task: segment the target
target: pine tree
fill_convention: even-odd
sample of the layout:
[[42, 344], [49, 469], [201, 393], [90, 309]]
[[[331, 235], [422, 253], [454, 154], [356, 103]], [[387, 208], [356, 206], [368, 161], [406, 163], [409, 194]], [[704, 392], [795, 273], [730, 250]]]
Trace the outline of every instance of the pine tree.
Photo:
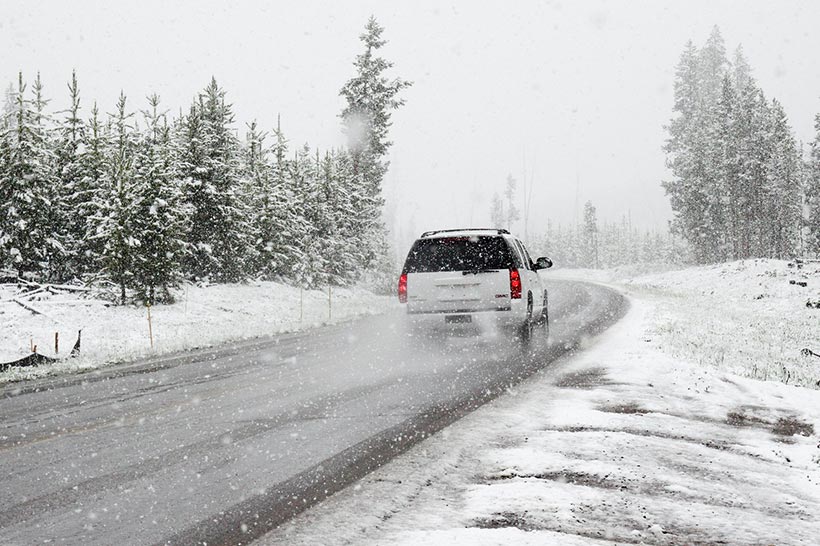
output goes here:
[[54, 208], [59, 217], [60, 230], [59, 236], [66, 249], [66, 257], [64, 270], [59, 276], [65, 279], [81, 275], [91, 269], [93, 263], [85, 253], [86, 219], [90, 212], [94, 189], [84, 171], [82, 156], [86, 139], [86, 128], [84, 120], [80, 116], [80, 96], [76, 73], [72, 71], [72, 78], [68, 85], [70, 104], [63, 117], [58, 128], [58, 139], [56, 151], [56, 171], [59, 178], [59, 198]]
[[0, 141], [0, 265], [17, 273], [21, 277], [44, 277], [52, 273], [50, 262], [63, 253], [63, 247], [52, 234], [54, 230], [51, 199], [56, 183], [53, 171], [53, 156], [47, 140], [44, 109], [45, 104], [38, 75], [34, 88], [36, 97], [32, 101], [25, 97], [26, 85], [20, 72], [18, 79], [13, 117], [5, 122], [6, 128]]
[[105, 175], [107, 168], [109, 141], [108, 127], [101, 122], [97, 104], [94, 103], [91, 110], [91, 117], [78, 151], [81, 172], [79, 185], [83, 192], [74, 192], [80, 198], [75, 202], [71, 203], [73, 212], [80, 224], [77, 229], [83, 233], [73, 253], [78, 260], [80, 269], [76, 274], [88, 274], [93, 279], [98, 273], [99, 265], [105, 244], [103, 237], [98, 237], [96, 232], [99, 222], [101, 207], [110, 197], [111, 182], [106, 180]]
[[714, 107], [720, 97], [724, 75], [728, 72], [729, 64], [726, 54], [726, 47], [719, 28], [714, 26], [703, 48], [698, 52], [698, 95], [700, 113], [708, 115], [708, 111]]
[[770, 109], [771, 118], [769, 134], [771, 155], [767, 169], [766, 192], [768, 197], [766, 211], [768, 234], [767, 241], [768, 255], [780, 259], [792, 258], [795, 253], [802, 221], [802, 175], [800, 153], [782, 106], [775, 98]]
[[667, 127], [669, 138], [666, 143], [667, 163], [675, 176], [662, 184], [670, 198], [672, 208], [675, 213], [673, 228], [681, 233], [692, 242], [698, 262], [703, 263], [712, 259], [709, 253], [708, 202], [704, 173], [706, 169], [703, 149], [708, 128], [703, 122], [702, 104], [700, 88], [701, 69], [699, 65], [699, 53], [690, 40], [687, 44], [677, 68], [674, 89], [675, 102], [674, 107], [675, 116]]
[[770, 118], [768, 103], [762, 91], [756, 85], [750, 84], [741, 92], [740, 101], [738, 133], [744, 152], [740, 162], [740, 190], [745, 197], [742, 215], [741, 258], [768, 256], [768, 248], [766, 234], [769, 220], [766, 216], [767, 199], [773, 196], [767, 194], [768, 169], [770, 162], [770, 150], [771, 140], [769, 136]]
[[356, 217], [359, 201], [357, 180], [353, 173], [353, 166], [351, 157], [346, 151], [341, 149], [331, 152], [331, 158], [335, 198], [333, 202], [335, 223], [338, 234], [337, 249], [337, 262], [333, 265], [337, 274], [350, 283], [356, 280], [361, 270], [364, 259], [363, 253], [364, 249], [360, 242], [359, 231], [361, 224], [360, 219]]
[[297, 215], [302, 221], [299, 229], [295, 230], [293, 239], [299, 254], [310, 259], [304, 259], [294, 264], [292, 270], [298, 284], [305, 287], [322, 286], [326, 284], [325, 267], [325, 257], [317, 253], [320, 206], [317, 194], [317, 187], [315, 182], [316, 168], [310, 148], [306, 144], [294, 153], [293, 159], [289, 164], [288, 176], [289, 186], [293, 196], [293, 201], [291, 205], [295, 210]]
[[725, 242], [721, 246], [721, 259], [737, 259], [741, 257], [740, 245], [742, 226], [740, 214], [744, 207], [745, 196], [741, 190], [740, 170], [741, 166], [741, 149], [738, 137], [738, 122], [737, 117], [738, 99], [734, 84], [728, 74], [723, 79], [721, 95], [717, 105], [717, 122], [713, 160], [720, 185], [718, 197], [724, 231], [723, 238]]
[[663, 183], [675, 214], [673, 228], [688, 240], [699, 263], [741, 258], [770, 256], [785, 257], [792, 253], [799, 237], [799, 183], [801, 175], [797, 147], [782, 108], [775, 100], [771, 106], [754, 80], [740, 48], [736, 51], [732, 68], [726, 60], [724, 43], [716, 28], [700, 52], [689, 42], [678, 66], [675, 85], [675, 115], [668, 127], [669, 137], [665, 148], [674, 179]]
[[341, 115], [350, 150], [353, 160], [354, 174], [364, 173], [364, 182], [372, 185], [375, 193], [380, 192], [380, 185], [386, 166], [382, 160], [392, 143], [388, 140], [391, 112], [404, 104], [404, 100], [397, 97], [400, 91], [410, 86], [410, 82], [398, 78], [390, 79], [383, 74], [394, 64], [376, 55], [377, 51], [387, 43], [381, 37], [383, 29], [372, 16], [365, 27], [365, 32], [359, 37], [365, 46], [365, 52], [357, 56], [355, 61], [356, 75], [344, 85], [340, 93], [346, 100], [347, 104]]
[[268, 254], [270, 250], [263, 234], [268, 232], [267, 226], [272, 216], [272, 194], [271, 171], [267, 158], [267, 150], [264, 142], [267, 136], [264, 132], [260, 131], [255, 120], [248, 125], [245, 144], [242, 151], [242, 174], [245, 185], [244, 195], [248, 201], [247, 207], [251, 215], [249, 219], [249, 239], [253, 241], [252, 257], [249, 261], [249, 271], [264, 278], [269, 278], [269, 272], [268, 265], [270, 261]]
[[248, 252], [251, 242], [246, 239], [248, 214], [243, 203], [240, 180], [240, 149], [238, 140], [232, 131], [233, 116], [231, 106], [225, 102], [225, 93], [213, 79], [200, 95], [181, 126], [181, 174], [185, 182], [185, 199], [192, 212], [188, 243], [190, 250], [186, 268], [189, 275], [197, 279], [207, 279], [219, 282], [234, 282], [243, 278], [248, 270]]
[[287, 160], [288, 150], [288, 142], [281, 127], [280, 120], [277, 118], [277, 126], [274, 132], [274, 141], [270, 151], [272, 159], [272, 184], [270, 192], [271, 199], [270, 204], [271, 209], [268, 223], [263, 234], [268, 260], [269, 274], [274, 278], [278, 277], [296, 280], [294, 268], [308, 258], [300, 247], [300, 235], [309, 228], [300, 208], [294, 205], [298, 202], [293, 186], [291, 161]]
[[145, 130], [136, 146], [134, 173], [134, 214], [132, 220], [132, 229], [139, 242], [132, 250], [134, 281], [138, 299], [148, 304], [173, 302], [171, 289], [179, 285], [182, 279], [182, 261], [186, 251], [187, 209], [183, 205], [182, 183], [178, 176], [171, 143], [171, 135], [165, 114], [159, 110], [160, 101], [158, 95], [151, 95], [148, 99], [148, 110], [144, 111]]
[[393, 64], [376, 54], [387, 43], [382, 38], [383, 29], [372, 16], [360, 38], [365, 47], [364, 52], [356, 57], [354, 64], [356, 75], [346, 82], [339, 93], [347, 101], [341, 115], [351, 157], [352, 175], [360, 189], [350, 194], [361, 196], [361, 202], [355, 203], [359, 217], [361, 240], [368, 244], [373, 240], [374, 246], [365, 250], [361, 267], [367, 271], [371, 258], [383, 263], [389, 258], [382, 255], [384, 247], [380, 241], [387, 241], [381, 217], [383, 199], [381, 193], [383, 177], [389, 167], [385, 157], [391, 144], [388, 138], [392, 112], [404, 104], [404, 100], [397, 96], [412, 83], [398, 78], [390, 79], [384, 74]]
[[97, 242], [100, 252], [98, 256], [102, 273], [113, 281], [119, 289], [118, 299], [120, 304], [127, 303], [127, 289], [134, 285], [134, 254], [132, 249], [141, 243], [135, 236], [134, 219], [139, 197], [134, 182], [135, 175], [134, 164], [137, 137], [132, 120], [134, 113], [127, 110], [127, 100], [125, 94], [121, 92], [114, 114], [109, 114], [111, 126], [111, 135], [104, 152], [106, 159], [100, 181], [100, 185], [94, 196], [95, 211], [89, 219], [92, 234], [89, 239]]

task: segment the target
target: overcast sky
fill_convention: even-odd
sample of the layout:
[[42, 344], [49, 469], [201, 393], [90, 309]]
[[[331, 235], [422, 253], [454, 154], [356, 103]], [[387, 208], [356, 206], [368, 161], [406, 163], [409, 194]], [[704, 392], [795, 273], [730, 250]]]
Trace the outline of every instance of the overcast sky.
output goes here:
[[671, 115], [674, 68], [688, 38], [701, 46], [714, 25], [720, 26], [730, 53], [740, 42], [767, 97], [777, 97], [784, 105], [798, 139], [813, 139], [813, 116], [820, 111], [820, 2], [621, 1], [492, 3], [471, 1], [217, 2], [5, 1], [0, 27], [0, 81], [12, 82], [20, 69], [28, 80], [39, 70], [55, 109], [66, 105], [65, 83], [76, 68], [85, 106], [97, 99], [103, 111], [111, 111], [121, 88], [138, 110], [149, 93], [158, 92], [167, 108], [177, 113], [215, 76], [234, 106], [241, 135], [246, 122], [256, 118], [263, 127], [273, 128], [278, 113], [293, 146], [307, 142], [322, 149], [343, 144], [338, 115], [343, 105], [338, 90], [353, 73], [352, 62], [361, 49], [358, 37], [371, 13], [385, 28], [383, 55], [395, 63], [393, 74], [415, 82], [404, 94], [407, 104], [394, 114], [392, 163], [385, 191], [403, 230], [414, 233], [429, 228], [489, 224], [489, 198], [503, 190], [508, 173], [522, 186], [532, 183], [529, 233], [542, 230], [548, 217], [561, 224], [573, 221], [577, 203], [593, 200], [602, 219], [615, 220], [628, 214], [638, 226], [663, 228], [672, 214], [659, 181], [664, 180], [663, 127]]

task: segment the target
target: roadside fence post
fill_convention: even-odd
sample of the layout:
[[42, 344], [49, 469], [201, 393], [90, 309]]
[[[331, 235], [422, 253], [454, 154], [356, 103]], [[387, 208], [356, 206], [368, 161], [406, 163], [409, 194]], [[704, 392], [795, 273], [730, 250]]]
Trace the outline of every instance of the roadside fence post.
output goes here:
[[328, 321], [330, 321], [332, 317], [332, 297], [331, 286], [329, 283], [328, 288]]
[[150, 347], [153, 351], [154, 345], [153, 341], [152, 324], [151, 311], [151, 307], [150, 303], [146, 303], [149, 332]]

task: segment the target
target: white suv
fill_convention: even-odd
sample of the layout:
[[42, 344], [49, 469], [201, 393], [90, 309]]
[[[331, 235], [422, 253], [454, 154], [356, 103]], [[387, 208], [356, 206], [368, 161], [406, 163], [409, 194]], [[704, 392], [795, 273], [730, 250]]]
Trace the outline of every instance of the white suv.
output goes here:
[[537, 271], [552, 267], [552, 262], [544, 256], [533, 262], [522, 242], [503, 229], [460, 229], [425, 232], [412, 246], [405, 262], [398, 284], [398, 300], [407, 305], [407, 313], [414, 330], [423, 329], [438, 332], [497, 329], [512, 333], [524, 342], [529, 342], [533, 335], [535, 325], [541, 325], [548, 333], [548, 294]]

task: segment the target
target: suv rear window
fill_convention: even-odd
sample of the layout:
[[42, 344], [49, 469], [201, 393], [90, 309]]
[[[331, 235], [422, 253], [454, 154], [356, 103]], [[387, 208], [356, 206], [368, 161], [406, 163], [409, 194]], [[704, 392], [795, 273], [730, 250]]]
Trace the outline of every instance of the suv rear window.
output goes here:
[[409, 273], [435, 272], [446, 271], [467, 271], [501, 269], [509, 269], [514, 268], [512, 254], [506, 242], [502, 237], [488, 236], [476, 237], [448, 237], [417, 240], [412, 247], [405, 263], [404, 272]]

